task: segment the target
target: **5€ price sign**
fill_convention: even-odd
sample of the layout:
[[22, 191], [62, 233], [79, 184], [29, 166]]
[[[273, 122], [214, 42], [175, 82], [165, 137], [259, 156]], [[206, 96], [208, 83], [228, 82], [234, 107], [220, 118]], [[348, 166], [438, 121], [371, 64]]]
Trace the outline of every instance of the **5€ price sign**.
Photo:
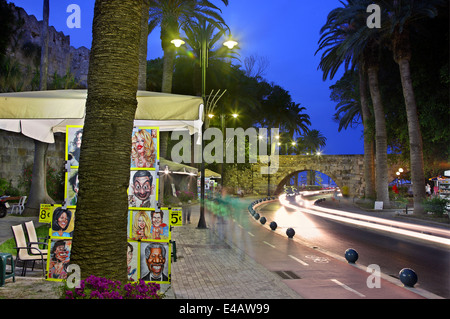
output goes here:
[[182, 209], [180, 208], [172, 208], [170, 211], [170, 225], [173, 226], [182, 226]]
[[41, 223], [49, 223], [51, 222], [52, 206], [51, 204], [40, 204], [39, 221]]

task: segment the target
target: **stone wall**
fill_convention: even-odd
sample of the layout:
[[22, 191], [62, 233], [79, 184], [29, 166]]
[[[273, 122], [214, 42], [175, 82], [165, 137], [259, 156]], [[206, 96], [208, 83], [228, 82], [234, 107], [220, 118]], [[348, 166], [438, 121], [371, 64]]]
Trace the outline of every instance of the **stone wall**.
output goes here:
[[[69, 70], [79, 82], [79, 86], [86, 87], [89, 62], [89, 49], [83, 47], [75, 48], [70, 45], [70, 36], [66, 36], [63, 32], [57, 32], [53, 26], [49, 26], [49, 58], [48, 75], [50, 80], [55, 72], [60, 76], [64, 76]], [[23, 19], [23, 25], [18, 30], [14, 36], [8, 49], [6, 55], [16, 59], [24, 68], [29, 67], [33, 69], [39, 66], [40, 56], [37, 50], [41, 45], [41, 37], [43, 21], [38, 21], [34, 15], [28, 15], [24, 9], [13, 5], [15, 15], [19, 19]], [[28, 47], [28, 51], [23, 49], [25, 45]], [[30, 56], [27, 52], [32, 54]]]
[[[5, 179], [11, 183], [13, 187], [18, 188], [19, 182], [24, 169], [28, 164], [32, 165], [34, 161], [34, 140], [25, 136], [22, 134], [0, 130], [0, 178]], [[65, 134], [57, 133], [55, 136], [55, 143], [49, 145], [47, 153], [47, 158], [49, 165], [59, 171], [64, 168], [64, 160]]]
[[363, 174], [363, 155], [334, 155], [312, 156], [299, 156], [279, 155], [279, 167], [276, 173], [270, 175], [269, 181], [267, 174], [261, 174], [261, 167], [267, 167], [266, 164], [255, 163], [246, 171], [237, 170], [236, 166], [230, 165], [225, 172], [226, 172], [225, 184], [234, 188], [242, 187], [248, 193], [266, 195], [270, 186], [270, 195], [282, 193], [284, 184], [289, 182], [290, 178], [295, 174], [302, 171], [315, 170], [323, 173], [331, 177], [339, 187], [349, 186], [351, 196], [360, 196], [364, 195], [365, 183]]

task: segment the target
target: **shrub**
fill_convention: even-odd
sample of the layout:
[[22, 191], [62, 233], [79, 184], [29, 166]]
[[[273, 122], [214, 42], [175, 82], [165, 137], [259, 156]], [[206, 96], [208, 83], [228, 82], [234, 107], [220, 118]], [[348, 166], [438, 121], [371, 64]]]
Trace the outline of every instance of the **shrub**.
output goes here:
[[63, 289], [63, 293], [62, 298], [69, 299], [160, 299], [164, 298], [164, 294], [159, 294], [160, 285], [155, 283], [146, 283], [142, 280], [135, 282], [123, 284], [121, 282], [91, 275], [90, 277], [80, 281], [80, 285], [79, 288], [68, 288], [66, 284]]
[[194, 200], [195, 196], [194, 193], [193, 193], [189, 191], [177, 191], [176, 194], [179, 200], [184, 203], [187, 202], [189, 201], [187, 200]]
[[442, 217], [443, 215], [446, 211], [446, 207], [449, 203], [449, 200], [444, 198], [436, 197], [435, 197], [428, 199], [424, 200], [423, 205], [426, 212], [431, 212], [435, 214], [439, 217]]

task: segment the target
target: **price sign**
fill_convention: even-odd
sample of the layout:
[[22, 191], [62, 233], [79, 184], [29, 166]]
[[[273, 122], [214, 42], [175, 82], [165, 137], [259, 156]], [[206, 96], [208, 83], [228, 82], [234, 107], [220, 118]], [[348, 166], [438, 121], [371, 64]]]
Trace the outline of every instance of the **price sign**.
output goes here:
[[170, 225], [173, 226], [182, 226], [182, 209], [180, 208], [172, 208], [170, 212]]
[[40, 204], [39, 221], [41, 223], [51, 223], [52, 205], [50, 204]]

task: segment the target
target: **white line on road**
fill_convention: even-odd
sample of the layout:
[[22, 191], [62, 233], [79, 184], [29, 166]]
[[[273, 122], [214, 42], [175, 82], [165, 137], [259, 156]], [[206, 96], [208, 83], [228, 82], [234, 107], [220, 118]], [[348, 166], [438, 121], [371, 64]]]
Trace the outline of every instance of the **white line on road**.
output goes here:
[[331, 279], [331, 281], [337, 284], [345, 289], [358, 295], [361, 297], [365, 297], [365, 295], [353, 289], [346, 285], [335, 279]]
[[268, 245], [273, 248], [277, 248], [275, 246], [265, 241], [262, 242]]
[[289, 257], [305, 266], [309, 266], [307, 265], [309, 264], [299, 259], [294, 256], [290, 255], [288, 255]]
[[249, 235], [253, 237], [256, 236], [250, 232], [248, 232]]

